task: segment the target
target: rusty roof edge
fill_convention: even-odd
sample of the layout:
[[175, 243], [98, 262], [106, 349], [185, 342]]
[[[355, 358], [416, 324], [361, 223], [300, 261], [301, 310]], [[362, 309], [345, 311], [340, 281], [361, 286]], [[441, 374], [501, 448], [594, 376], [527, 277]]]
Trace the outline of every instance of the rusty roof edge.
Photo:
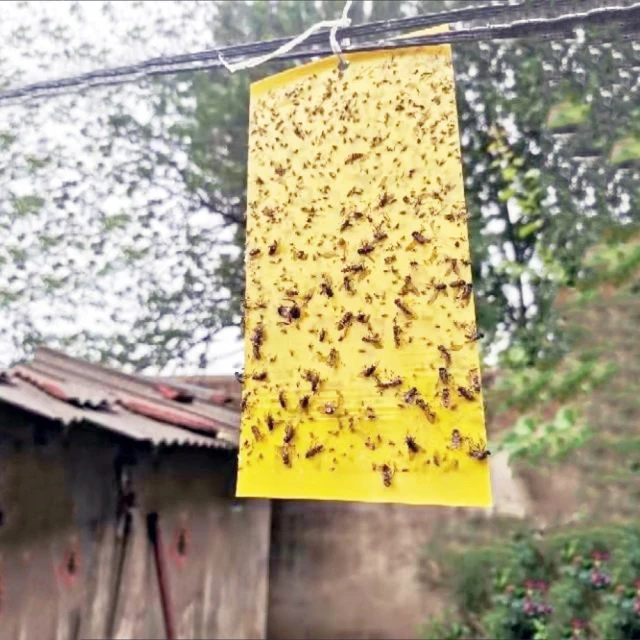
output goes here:
[[[41, 406], [32, 406], [31, 404], [11, 396], [7, 396], [6, 394], [0, 394], [0, 403], [8, 404], [28, 412], [64, 425], [70, 424], [73, 420], [67, 420], [46, 409]], [[69, 411], [76, 410], [76, 408], [68, 404]]]
[[8, 370], [0, 369], [0, 384], [8, 385], [12, 385], [14, 383], [11, 379], [11, 372]]
[[181, 390], [185, 390], [192, 394], [197, 398], [203, 398], [210, 402], [209, 397], [217, 393], [226, 395], [235, 400], [241, 400], [241, 391], [233, 393], [222, 387], [204, 387], [199, 385], [191, 384], [175, 377], [157, 377], [152, 379], [155, 383], [166, 384]]
[[[124, 373], [99, 365], [80, 360], [46, 347], [38, 347], [35, 352], [34, 365], [39, 366], [43, 365], [58, 372], [58, 376], [66, 374], [80, 377], [83, 383], [104, 384], [110, 384], [120, 392], [141, 396], [172, 409], [179, 405], [170, 401], [166, 400], [153, 389], [153, 383], [144, 377]], [[239, 417], [237, 412], [222, 408], [206, 401], [201, 404], [185, 404], [179, 406], [186, 412], [212, 419], [220, 423], [221, 429], [235, 430], [239, 429]]]
[[212, 385], [218, 384], [219, 385], [224, 385], [231, 383], [239, 389], [241, 385], [238, 383], [236, 375], [219, 375], [197, 374], [186, 375], [182, 374], [173, 376], [174, 379], [184, 381], [185, 383], [189, 383], [189, 381], [199, 381], [206, 388], [212, 388]]
[[106, 413], [79, 408], [56, 399], [37, 387], [33, 387], [24, 381], [32, 390], [31, 393], [41, 394], [61, 408], [62, 412], [52, 410], [48, 404], [28, 401], [24, 397], [24, 387], [5, 387], [0, 390], [0, 404], [7, 404], [64, 426], [85, 423], [97, 428], [101, 428], [138, 442], [147, 442], [154, 446], [209, 447], [208, 448], [237, 449], [237, 436], [232, 435], [228, 438], [215, 437], [211, 434], [195, 433], [189, 429], [169, 424], [163, 424], [146, 417], [141, 418], [156, 430], [159, 426], [163, 433], [155, 439], [135, 432], [140, 428], [130, 424], [131, 418], [111, 412]]
[[110, 397], [114, 403], [117, 399], [116, 394], [110, 389], [105, 389], [92, 382], [78, 382], [74, 379], [70, 379], [61, 375], [63, 372], [60, 368], [34, 361], [33, 363], [27, 364], [16, 365], [12, 371], [18, 373], [22, 371], [32, 372], [39, 376], [58, 381], [62, 384], [65, 384], [65, 390], [69, 386], [74, 388], [81, 386], [104, 398]]
[[135, 414], [144, 416], [158, 422], [189, 430], [193, 430], [199, 433], [203, 432], [217, 436], [221, 431], [219, 423], [210, 418], [196, 415], [182, 411], [179, 407], [173, 408], [168, 408], [163, 405], [159, 408], [156, 402], [151, 402], [139, 397], [123, 394], [118, 400], [118, 405]]
[[[130, 432], [118, 426], [120, 416], [116, 414], [109, 414], [89, 413], [83, 417], [85, 421], [95, 425], [121, 434], [141, 442], [149, 442], [155, 446], [198, 446], [230, 449], [238, 447], [236, 442], [225, 438], [221, 438], [211, 433], [195, 432], [187, 428], [170, 423], [163, 423], [144, 415], [134, 414], [136, 419], [151, 422], [155, 431], [159, 427], [165, 432], [166, 436], [159, 435], [153, 439], [149, 437], [133, 437]], [[124, 423], [130, 422], [128, 415]]]
[[[60, 381], [61, 388], [66, 395], [72, 395], [74, 388], [79, 387], [88, 392], [77, 399], [81, 400], [93, 395], [89, 392], [93, 390], [106, 402], [129, 410], [128, 402], [121, 402], [129, 398], [137, 398], [144, 403], [149, 396], [132, 394], [121, 390], [116, 390], [99, 385], [95, 380], [83, 378], [80, 383], [76, 378], [82, 374], [74, 372], [70, 375], [62, 367], [43, 362], [39, 360], [30, 365], [18, 365], [14, 370], [25, 370], [29, 372], [33, 372], [38, 376], [44, 376], [50, 380]], [[152, 416], [146, 416], [150, 419], [194, 433], [210, 432], [215, 431], [221, 441], [236, 443], [237, 430], [224, 424], [210, 416], [192, 412], [183, 412], [184, 404], [168, 402], [160, 402], [158, 398], [154, 396], [149, 402], [155, 406], [159, 406], [170, 414], [175, 414], [173, 418], [159, 419]], [[195, 426], [191, 424], [191, 420], [206, 421], [211, 424]], [[83, 408], [97, 409], [92, 403], [83, 403]]]

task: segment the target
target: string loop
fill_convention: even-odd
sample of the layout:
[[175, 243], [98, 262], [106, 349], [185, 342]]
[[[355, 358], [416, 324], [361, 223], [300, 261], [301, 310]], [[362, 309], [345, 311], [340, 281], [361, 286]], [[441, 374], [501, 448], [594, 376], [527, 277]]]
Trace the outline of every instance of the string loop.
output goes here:
[[306, 40], [314, 33], [322, 29], [330, 28], [330, 42], [332, 51], [339, 57], [340, 61], [341, 67], [345, 67], [347, 62], [342, 53], [342, 50], [336, 38], [336, 33], [339, 28], [348, 28], [351, 24], [351, 20], [348, 15], [353, 0], [347, 0], [340, 19], [322, 21], [315, 24], [301, 34], [286, 43], [274, 51], [264, 55], [233, 64], [229, 63], [222, 57], [222, 53], [218, 50], [218, 59], [225, 69], [231, 73], [255, 67], [265, 63], [286, 53], [287, 53]]
[[344, 55], [336, 36], [339, 28], [348, 28], [351, 24], [351, 20], [348, 16], [353, 0], [347, 0], [340, 19], [335, 21], [329, 35], [330, 45], [333, 52], [339, 59], [339, 69], [341, 73], [347, 68], [348, 62]]

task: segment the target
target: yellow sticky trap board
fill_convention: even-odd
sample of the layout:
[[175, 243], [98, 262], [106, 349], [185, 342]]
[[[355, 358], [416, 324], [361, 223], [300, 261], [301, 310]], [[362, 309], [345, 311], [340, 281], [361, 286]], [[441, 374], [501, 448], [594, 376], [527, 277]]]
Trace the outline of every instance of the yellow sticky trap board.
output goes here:
[[450, 46], [439, 46], [349, 55], [349, 68], [340, 76], [335, 57], [294, 69], [252, 84], [251, 99], [246, 270], [246, 357], [237, 496], [469, 506], [490, 506], [491, 496], [459, 138]]

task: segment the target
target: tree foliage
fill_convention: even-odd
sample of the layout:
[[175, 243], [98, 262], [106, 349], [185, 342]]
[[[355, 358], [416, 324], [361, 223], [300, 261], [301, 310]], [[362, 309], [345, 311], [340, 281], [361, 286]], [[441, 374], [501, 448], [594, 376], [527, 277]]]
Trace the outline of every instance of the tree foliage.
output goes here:
[[[76, 354], [146, 369], [160, 370], [178, 363], [206, 368], [219, 347], [217, 339], [224, 327], [240, 328], [244, 285], [243, 257], [249, 83], [290, 65], [270, 63], [246, 72], [202, 71], [134, 82], [117, 88], [96, 89], [1, 109], [8, 116], [0, 127], [0, 229], [7, 240], [0, 249], [0, 337], [4, 362], [20, 357], [39, 341], [61, 346]], [[504, 363], [516, 368], [556, 359], [566, 348], [554, 319], [553, 301], [559, 287], [580, 279], [583, 252], [598, 239], [603, 229], [632, 223], [638, 213], [630, 206], [637, 194], [638, 167], [623, 168], [609, 162], [614, 145], [626, 139], [626, 155], [640, 132], [636, 51], [633, 41], [612, 41], [601, 31], [573, 41], [528, 40], [459, 45], [454, 48], [463, 157], [471, 231], [478, 318], [487, 353], [502, 350]], [[77, 27], [91, 22], [89, 3], [69, 3], [67, 21], [32, 21], [35, 3], [11, 3], [17, 20], [6, 22], [2, 36], [22, 54], [18, 61], [41, 62], [43, 55], [55, 64], [76, 59], [94, 67], [121, 62], [122, 43], [149, 55], [298, 34], [314, 22], [339, 16], [343, 0], [312, 2], [283, 1], [163, 3], [174, 8], [148, 19], [149, 3], [100, 3], [101, 17], [118, 37], [104, 43], [84, 37]], [[351, 16], [356, 23], [470, 5], [458, 2], [375, 1], [369, 7], [355, 1]], [[550, 109], [568, 103], [579, 106], [578, 134], [558, 136], [547, 128]], [[0, 60], [0, 75], [11, 85], [33, 79], [33, 66]], [[138, 19], [124, 21], [124, 7]], [[588, 162], [576, 156], [593, 155]]]

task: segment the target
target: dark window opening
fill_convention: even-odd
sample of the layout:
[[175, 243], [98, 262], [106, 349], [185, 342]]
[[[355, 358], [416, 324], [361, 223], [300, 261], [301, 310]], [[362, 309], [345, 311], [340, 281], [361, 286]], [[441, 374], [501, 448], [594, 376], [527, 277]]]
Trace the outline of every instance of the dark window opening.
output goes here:
[[78, 563], [76, 554], [73, 550], [67, 554], [66, 569], [68, 575], [73, 576], [77, 574], [78, 568]]
[[49, 439], [48, 434], [46, 429], [40, 425], [35, 425], [33, 432], [33, 439], [34, 445], [39, 446], [44, 446], [48, 444]]
[[180, 529], [177, 540], [177, 546], [176, 544], [178, 554], [182, 557], [187, 556], [187, 535], [185, 529]]

